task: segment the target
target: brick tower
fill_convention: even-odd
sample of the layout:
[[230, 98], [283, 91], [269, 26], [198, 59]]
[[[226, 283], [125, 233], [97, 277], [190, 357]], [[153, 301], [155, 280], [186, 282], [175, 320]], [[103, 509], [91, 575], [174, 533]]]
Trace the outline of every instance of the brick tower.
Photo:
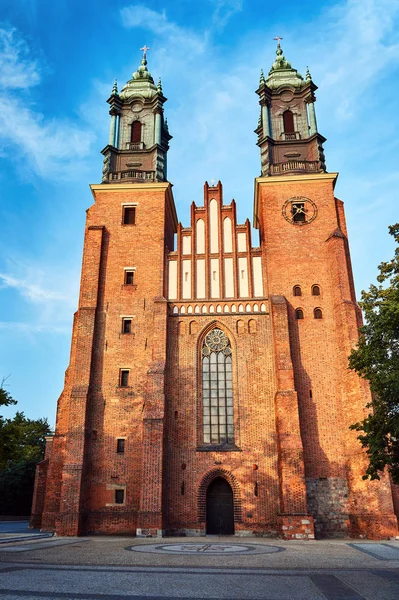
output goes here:
[[362, 417], [369, 395], [367, 386], [347, 368], [347, 356], [356, 342], [360, 316], [355, 299], [342, 202], [334, 198], [335, 173], [327, 173], [322, 145], [325, 140], [317, 131], [314, 105], [316, 88], [308, 71], [305, 81], [287, 62], [278, 43], [277, 56], [266, 80], [262, 74], [258, 91], [262, 113], [256, 131], [261, 154], [261, 175], [255, 182], [254, 221], [260, 232], [260, 247], [252, 247], [250, 222], [237, 223], [235, 202], [224, 204], [221, 183], [204, 186], [204, 206], [192, 205], [190, 226], [178, 225], [172, 193], [166, 170], [169, 133], [163, 114], [164, 98], [160, 81], [156, 87], [147, 67], [145, 46], [141, 65], [119, 94], [115, 85], [109, 99], [111, 120], [109, 143], [104, 150], [103, 183], [91, 186], [94, 199], [87, 216], [79, 305], [74, 322], [70, 362], [59, 402], [55, 435], [48, 441], [45, 460], [38, 465], [31, 525], [69, 535], [103, 532], [148, 535], [256, 534], [300, 538], [319, 536], [389, 536], [398, 533], [389, 481], [363, 482], [364, 456], [349, 425]]
[[349, 425], [363, 418], [365, 406], [370, 400], [369, 387], [353, 372], [348, 370], [348, 357], [358, 338], [358, 329], [361, 325], [361, 313], [356, 303], [343, 205], [333, 194], [338, 173], [327, 173], [322, 143], [326, 140], [318, 133], [314, 105], [316, 88], [307, 69], [305, 81], [285, 58], [278, 42], [276, 59], [266, 80], [262, 73], [258, 92], [262, 114], [256, 131], [261, 154], [261, 175], [255, 183], [254, 224], [259, 228], [268, 298], [279, 296], [287, 307], [287, 319], [304, 457], [308, 509], [315, 519], [316, 534], [325, 536], [344, 535], [377, 537], [393, 535], [397, 529], [388, 477], [376, 483], [362, 480], [366, 462], [355, 432], [348, 431]]

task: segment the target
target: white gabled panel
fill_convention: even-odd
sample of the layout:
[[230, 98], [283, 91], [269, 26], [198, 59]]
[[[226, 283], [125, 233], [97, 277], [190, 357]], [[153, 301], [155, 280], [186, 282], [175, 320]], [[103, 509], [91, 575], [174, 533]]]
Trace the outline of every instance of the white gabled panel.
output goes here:
[[218, 239], [218, 209], [217, 202], [214, 198], [210, 202], [210, 253], [217, 253], [219, 248]]
[[205, 274], [205, 259], [198, 259], [196, 262], [196, 298], [202, 299], [206, 297]]
[[191, 260], [182, 260], [182, 299], [191, 299]]
[[248, 272], [247, 257], [239, 257], [238, 260], [238, 268], [239, 290], [239, 297], [249, 297], [248, 278]]
[[234, 298], [234, 281], [233, 262], [233, 258], [224, 258], [225, 281], [225, 298]]
[[182, 241], [182, 254], [185, 255], [190, 255], [191, 253], [191, 236], [183, 236]]
[[246, 252], [247, 248], [246, 247], [246, 233], [244, 232], [239, 232], [237, 235], [237, 248], [238, 252]]
[[211, 291], [211, 298], [220, 298], [220, 292], [219, 259], [211, 259], [210, 264], [211, 270], [210, 268]]
[[204, 254], [205, 252], [205, 231], [204, 222], [202, 219], [198, 219], [196, 223], [196, 253], [199, 254]]
[[230, 218], [226, 217], [223, 222], [223, 226], [224, 248], [224, 252], [232, 252], [232, 223]]
[[262, 269], [261, 256], [258, 257], [253, 257], [252, 261], [253, 265], [253, 277], [254, 297], [263, 297], [263, 288]]
[[177, 261], [169, 261], [168, 294], [168, 299], [173, 300], [177, 299]]

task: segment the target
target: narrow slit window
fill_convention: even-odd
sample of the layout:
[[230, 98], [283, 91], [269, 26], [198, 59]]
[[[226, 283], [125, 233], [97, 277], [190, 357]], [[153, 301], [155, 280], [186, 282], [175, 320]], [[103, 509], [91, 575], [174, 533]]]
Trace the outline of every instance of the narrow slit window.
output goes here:
[[295, 285], [297, 286], [294, 286], [293, 291], [293, 295], [296, 296], [300, 296], [302, 295], [301, 288], [299, 285]]
[[124, 369], [120, 371], [120, 387], [128, 387], [129, 385], [129, 370], [126, 370]]
[[322, 310], [319, 308], [315, 308], [314, 311], [314, 318], [317, 319], [322, 319], [323, 317]]
[[128, 225], [133, 225], [135, 224], [136, 214], [136, 208], [134, 207], [129, 207], [125, 206], [123, 210], [123, 224]]
[[115, 492], [115, 504], [124, 504], [124, 502], [125, 490], [121, 489], [116, 489]]
[[302, 319], [304, 318], [304, 314], [302, 309], [296, 309], [295, 313], [296, 315], [296, 319]]
[[125, 285], [133, 285], [134, 283], [134, 271], [132, 270], [126, 270], [125, 273]]
[[132, 333], [132, 320], [129, 318], [123, 318], [122, 321], [122, 333], [124, 334], [128, 334]]
[[125, 450], [125, 439], [123, 438], [118, 438], [117, 441], [117, 453], [119, 454], [123, 454]]

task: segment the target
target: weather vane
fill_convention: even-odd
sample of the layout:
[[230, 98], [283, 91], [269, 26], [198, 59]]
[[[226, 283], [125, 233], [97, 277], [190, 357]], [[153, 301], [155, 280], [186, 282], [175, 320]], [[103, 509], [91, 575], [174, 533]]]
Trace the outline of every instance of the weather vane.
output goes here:
[[277, 37], [272, 38], [277, 41], [277, 45], [279, 49], [280, 47], [280, 42], [283, 38], [279, 36], [275, 36]]
[[146, 54], [149, 49], [150, 51], [150, 47], [148, 47], [145, 45], [139, 50], [143, 51], [143, 59], [146, 60]]

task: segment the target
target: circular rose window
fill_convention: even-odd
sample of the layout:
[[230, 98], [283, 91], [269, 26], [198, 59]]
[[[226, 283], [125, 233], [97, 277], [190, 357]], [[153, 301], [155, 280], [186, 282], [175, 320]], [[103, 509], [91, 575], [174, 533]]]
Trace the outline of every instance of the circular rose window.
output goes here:
[[215, 328], [209, 332], [205, 338], [205, 343], [209, 350], [215, 352], [219, 352], [224, 350], [228, 346], [229, 342], [228, 338], [222, 330]]

